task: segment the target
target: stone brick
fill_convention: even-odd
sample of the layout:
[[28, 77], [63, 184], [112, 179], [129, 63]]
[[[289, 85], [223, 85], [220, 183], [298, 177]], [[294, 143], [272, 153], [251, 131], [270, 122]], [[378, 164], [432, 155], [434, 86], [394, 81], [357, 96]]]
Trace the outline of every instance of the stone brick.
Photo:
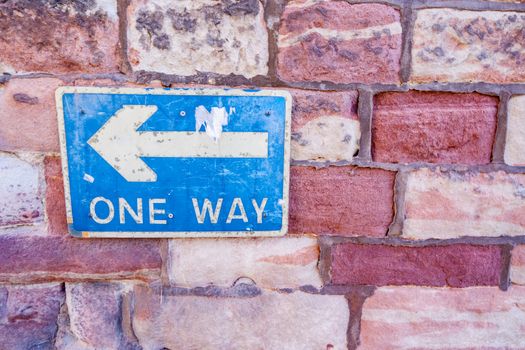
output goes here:
[[0, 286], [0, 349], [16, 350], [39, 349], [45, 350], [53, 348], [54, 336], [56, 332], [57, 328], [56, 322], [60, 307], [64, 299], [64, 293], [60, 284], [45, 284], [41, 285]]
[[216, 239], [170, 240], [170, 249], [169, 272], [171, 282], [177, 285], [189, 287], [210, 285], [230, 286], [238, 279], [242, 277], [251, 278], [259, 287], [270, 288], [294, 288], [305, 285], [322, 286], [317, 266], [319, 255], [319, 248], [316, 239], [307, 237], [284, 237], [277, 238], [230, 240]]
[[8, 226], [24, 224], [29, 224], [42, 221], [43, 213], [43, 209], [42, 200], [39, 188], [40, 174], [40, 169], [38, 161], [25, 160], [16, 156], [4, 153], [0, 153], [0, 226]]
[[266, 74], [268, 69], [268, 40], [262, 5], [259, 1], [245, 0], [212, 4], [204, 0], [193, 1], [189, 0], [175, 2], [164, 0], [155, 0], [146, 2], [139, 0], [133, 0], [128, 8], [128, 58], [134, 70], [156, 71], [170, 74], [191, 75], [201, 72], [209, 72], [221, 74], [235, 74], [250, 77]]
[[335, 284], [364, 285], [414, 285], [464, 287], [480, 285], [499, 285], [503, 261], [501, 249], [499, 246], [485, 246], [460, 244], [437, 246], [414, 247], [358, 244], [345, 243], [336, 245], [332, 248], [331, 282]]
[[522, 34], [522, 30], [525, 25], [525, 18], [521, 13], [515, 12], [485, 11], [468, 11], [448, 9], [427, 9], [418, 11], [415, 23], [412, 50], [412, 69], [411, 82], [420, 83], [436, 81], [443, 82], [475, 82], [512, 83], [525, 81], [525, 72], [523, 68], [525, 53], [525, 40]]
[[121, 322], [122, 317], [120, 308], [122, 293], [124, 287], [116, 283], [98, 283], [84, 283], [66, 284], [66, 295], [67, 309], [70, 320], [69, 329], [71, 334], [68, 340], [63, 340], [59, 349], [82, 349], [85, 347], [89, 349], [122, 349], [121, 341], [122, 337]]
[[52, 78], [38, 78], [36, 79], [11, 79], [0, 96], [0, 125], [0, 149], [8, 151], [26, 150], [35, 151], [59, 151], [57, 118], [54, 95], [56, 89], [60, 84], [60, 80]]
[[61, 2], [53, 1], [7, 0], [0, 3], [0, 31], [2, 35], [0, 42], [0, 73], [40, 72], [67, 73], [71, 72], [90, 73], [117, 72], [119, 63], [118, 54], [118, 19], [116, 13], [116, 0], [78, 1]]
[[393, 192], [395, 177], [395, 172], [379, 169], [335, 166], [319, 169], [310, 167], [294, 166], [291, 170], [289, 232], [294, 233], [307, 233], [349, 236], [366, 236], [381, 237], [385, 236], [393, 217]]
[[48, 228], [48, 232], [52, 234], [63, 235], [68, 233], [64, 195], [64, 188], [61, 167], [61, 161], [59, 157], [49, 156], [44, 158], [44, 168], [46, 187], [46, 215]]
[[517, 245], [512, 251], [511, 263], [510, 274], [510, 279], [513, 284], [525, 285], [525, 245]]
[[508, 174], [501, 171], [489, 173], [462, 172], [422, 169], [409, 173], [407, 182], [405, 198], [405, 218], [403, 230], [403, 237], [413, 239], [426, 239], [433, 238], [446, 239], [464, 236], [513, 236], [525, 234], [525, 174]]
[[366, 299], [362, 311], [360, 345], [359, 350], [376, 349], [494, 349], [525, 349], [525, 337], [519, 336], [525, 328], [525, 310], [522, 305], [525, 295], [525, 287], [513, 287], [506, 292], [494, 287], [475, 287], [462, 289], [399, 287], [387, 287], [377, 289], [372, 297]]
[[359, 148], [360, 132], [360, 126], [357, 114], [357, 101], [358, 95], [356, 91], [340, 92], [322, 92], [318, 91], [312, 92], [300, 90], [290, 90], [293, 96], [291, 153], [294, 160], [333, 161], [345, 160], [350, 161]]
[[173, 295], [169, 291], [155, 292], [139, 285], [135, 290], [134, 313], [132, 321], [134, 333], [145, 350], [166, 348], [173, 349], [329, 349], [346, 349], [346, 335], [349, 318], [348, 304], [344, 296], [318, 295], [296, 292], [290, 294], [266, 291], [257, 296], [241, 298], [237, 297], [208, 297]]
[[508, 107], [507, 131], [504, 155], [505, 163], [516, 166], [525, 166], [525, 96], [514, 96], [509, 100]]
[[107, 278], [118, 279], [136, 278], [146, 280], [150, 280], [159, 278], [161, 263], [158, 240], [131, 240], [107, 239], [101, 240], [84, 240], [67, 236], [63, 237], [34, 237], [0, 236], [0, 282], [17, 283], [24, 283], [38, 281], [64, 280], [69, 281], [107, 279]]
[[333, 2], [305, 3], [298, 1], [292, 1], [286, 5], [281, 21], [278, 40], [278, 60], [277, 69], [278, 75], [282, 80], [291, 82], [314, 81], [327, 81], [337, 83], [399, 83], [399, 77], [401, 46], [401, 32], [400, 15], [397, 9], [381, 4], [350, 4], [346, 2]]
[[372, 149], [373, 159], [380, 162], [401, 163], [419, 162], [440, 163], [484, 164], [490, 163], [492, 146], [496, 129], [498, 102], [496, 97], [486, 96], [479, 94], [459, 94], [436, 92], [423, 92], [412, 91], [405, 93], [383, 93], [376, 96], [374, 106], [372, 138]]

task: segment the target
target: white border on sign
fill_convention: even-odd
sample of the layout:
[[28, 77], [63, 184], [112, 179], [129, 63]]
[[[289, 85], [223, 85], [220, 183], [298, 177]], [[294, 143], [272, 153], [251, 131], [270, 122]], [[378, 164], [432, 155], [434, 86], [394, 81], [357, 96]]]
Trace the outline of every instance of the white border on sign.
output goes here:
[[[86, 238], [191, 238], [252, 237], [271, 237], [284, 236], [288, 231], [289, 195], [290, 173], [290, 150], [291, 128], [291, 116], [292, 98], [290, 92], [283, 90], [261, 90], [249, 91], [241, 89], [195, 88], [176, 88], [172, 89], [152, 88], [93, 87], [59, 87], [55, 93], [63, 174], [65, 195], [67, 222], [71, 236]], [[193, 95], [216, 96], [276, 96], [285, 98], [286, 109], [285, 116], [284, 161], [282, 217], [282, 226], [280, 231], [211, 231], [201, 232], [197, 231], [181, 232], [89, 232], [77, 232], [72, 229], [73, 219], [72, 214], [68, 165], [65, 131], [65, 120], [62, 98], [65, 93], [100, 94], [100, 93], [115, 94], [162, 95]]]

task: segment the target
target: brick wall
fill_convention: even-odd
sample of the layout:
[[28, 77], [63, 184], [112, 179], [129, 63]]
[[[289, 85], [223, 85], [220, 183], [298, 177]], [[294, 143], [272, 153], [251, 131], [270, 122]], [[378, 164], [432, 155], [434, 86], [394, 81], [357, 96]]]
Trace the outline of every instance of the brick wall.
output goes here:
[[[209, 1], [125, 0], [56, 1], [0, 0], [0, 349], [374, 349], [525, 349], [525, 22], [525, 1], [441, 0], [318, 1], [242, 0]], [[276, 88], [289, 90], [293, 97], [290, 233], [283, 238], [235, 239], [80, 240], [67, 236], [54, 92], [60, 86], [186, 87], [195, 85]]]

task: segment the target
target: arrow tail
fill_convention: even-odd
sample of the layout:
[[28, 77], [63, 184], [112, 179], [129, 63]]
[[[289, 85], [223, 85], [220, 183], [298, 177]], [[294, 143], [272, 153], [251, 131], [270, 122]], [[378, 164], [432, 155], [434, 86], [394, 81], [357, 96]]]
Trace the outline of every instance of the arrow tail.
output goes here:
[[208, 136], [205, 132], [141, 132], [139, 135], [138, 144], [139, 156], [144, 157], [184, 157], [207, 158], [268, 158], [268, 133], [264, 132], [223, 132], [219, 140], [215, 141]]

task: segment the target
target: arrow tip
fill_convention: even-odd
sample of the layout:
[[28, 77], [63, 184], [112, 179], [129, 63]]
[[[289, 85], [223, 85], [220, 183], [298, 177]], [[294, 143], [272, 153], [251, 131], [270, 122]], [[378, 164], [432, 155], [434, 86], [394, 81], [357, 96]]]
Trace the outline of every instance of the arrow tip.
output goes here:
[[123, 105], [87, 142], [104, 160], [129, 182], [157, 182], [157, 175], [140, 157], [137, 138], [138, 134], [136, 130], [156, 112], [158, 108], [154, 105]]

